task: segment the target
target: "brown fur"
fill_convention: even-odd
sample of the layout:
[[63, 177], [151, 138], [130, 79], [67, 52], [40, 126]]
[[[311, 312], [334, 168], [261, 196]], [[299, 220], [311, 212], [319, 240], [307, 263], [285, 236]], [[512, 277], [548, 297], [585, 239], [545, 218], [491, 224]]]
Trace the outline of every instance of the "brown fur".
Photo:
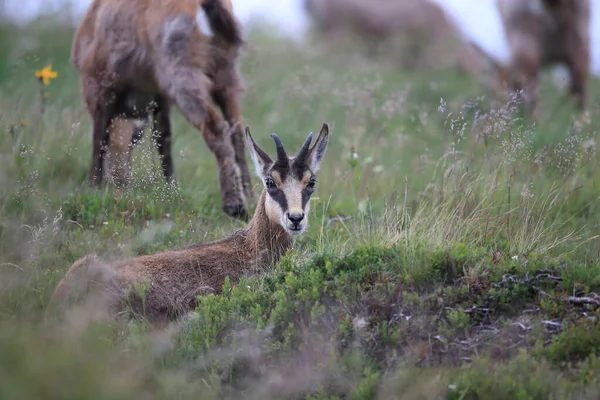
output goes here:
[[[291, 238], [278, 223], [270, 221], [265, 210], [265, 192], [260, 197], [256, 211], [247, 228], [241, 230], [222, 240], [198, 245], [185, 249], [152, 254], [105, 264], [96, 255], [89, 255], [75, 262], [67, 274], [67, 278], [58, 285], [54, 298], [67, 304], [75, 300], [74, 296], [89, 292], [93, 293], [90, 276], [102, 276], [96, 282], [109, 297], [108, 302], [111, 314], [115, 315], [126, 306], [131, 306], [138, 314], [144, 312], [151, 323], [160, 323], [194, 309], [197, 296], [212, 293], [219, 293], [227, 276], [235, 283], [241, 276], [275, 261], [291, 246]], [[147, 289], [143, 306], [140, 299], [140, 292]], [[68, 288], [72, 284], [79, 285], [77, 289]], [[105, 268], [105, 272], [99, 273], [95, 271]], [[78, 283], [78, 279], [83, 279], [85, 283]]]
[[[95, 185], [102, 182], [104, 163], [112, 135], [111, 122], [115, 117], [146, 119], [152, 116], [154, 139], [160, 155], [163, 172], [167, 179], [173, 179], [173, 162], [171, 152], [171, 126], [169, 112], [170, 104], [174, 103], [190, 123], [202, 132], [207, 145], [216, 157], [225, 212], [240, 217], [246, 214], [248, 197], [252, 196], [249, 170], [247, 166], [239, 106], [239, 95], [243, 88], [243, 82], [237, 67], [238, 52], [242, 43], [239, 27], [232, 13], [230, 0], [128, 0], [94, 0], [83, 19], [74, 38], [71, 61], [80, 74], [83, 98], [93, 120], [93, 146], [90, 182]], [[214, 33], [212, 38], [203, 34], [195, 22], [199, 4], [206, 13]], [[229, 128], [213, 106], [213, 102], [221, 109], [224, 118], [233, 128]]]
[[318, 29], [331, 41], [335, 41], [349, 32], [354, 32], [369, 41], [369, 47], [384, 42], [400, 42], [402, 46], [398, 49], [403, 63], [408, 67], [417, 68], [436, 68], [457, 67], [463, 72], [474, 73], [480, 70], [480, 61], [471, 45], [465, 41], [455, 26], [438, 5], [428, 0], [404, 0], [400, 1], [380, 0], [304, 0], [305, 8]]
[[537, 107], [537, 89], [540, 70], [545, 67], [559, 63], [565, 63], [570, 72], [571, 82], [571, 92], [579, 109], [584, 110], [586, 102], [586, 90], [590, 57], [590, 39], [589, 35], [590, 7], [589, 0], [498, 0], [498, 6], [510, 47], [511, 59], [508, 66], [497, 66], [498, 78], [503, 85], [513, 90], [523, 89], [525, 96], [525, 103], [531, 110]]
[[[150, 322], [159, 325], [177, 316], [193, 310], [196, 305], [196, 296], [211, 293], [219, 293], [227, 275], [234, 284], [243, 275], [252, 272], [259, 272], [267, 265], [277, 261], [291, 246], [292, 238], [286, 217], [293, 210], [280, 207], [272, 198], [272, 189], [262, 191], [253, 217], [246, 227], [219, 241], [195, 245], [184, 249], [169, 251], [106, 263], [93, 254], [77, 260], [69, 270], [65, 278], [57, 286], [51, 304], [64, 308], [89, 299], [107, 306], [110, 316], [116, 315], [127, 306], [131, 306], [136, 313], [144, 313]], [[262, 178], [276, 171], [284, 178], [282, 184], [284, 188], [281, 192], [291, 207], [293, 196], [306, 195], [307, 174], [314, 177], [327, 145], [328, 129], [325, 124], [320, 136], [305, 157], [290, 158], [284, 163], [275, 163], [256, 145], [247, 130], [248, 141], [257, 154], [257, 172]], [[299, 211], [308, 213], [309, 207], [307, 202]], [[301, 172], [301, 179], [297, 178], [297, 172]]]

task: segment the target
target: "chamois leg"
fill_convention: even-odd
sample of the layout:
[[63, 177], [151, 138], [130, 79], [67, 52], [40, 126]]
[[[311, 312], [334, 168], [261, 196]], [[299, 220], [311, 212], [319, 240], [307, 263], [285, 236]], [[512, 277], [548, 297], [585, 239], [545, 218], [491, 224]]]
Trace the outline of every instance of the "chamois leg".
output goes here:
[[91, 167], [89, 175], [89, 181], [92, 186], [98, 186], [102, 183], [103, 175], [103, 168], [109, 142], [109, 134], [108, 130], [111, 122], [111, 116], [108, 109], [103, 109], [93, 113], [93, 125], [92, 152]]
[[524, 46], [516, 52], [515, 62], [515, 66], [519, 74], [518, 88], [523, 89], [522, 99], [525, 107], [536, 119], [538, 98], [538, 76], [540, 65], [540, 58], [539, 53], [531, 49], [537, 49], [537, 47], [524, 43]]
[[155, 145], [159, 153], [161, 161], [161, 165], [164, 177], [168, 181], [174, 180], [174, 171], [172, 155], [172, 136], [169, 105], [167, 100], [162, 96], [158, 96], [156, 101], [157, 105], [153, 112], [153, 137], [155, 141]]
[[571, 82], [570, 85], [570, 90], [574, 98], [576, 106], [580, 111], [584, 111], [586, 104], [586, 89], [588, 77], [589, 61], [589, 53], [581, 40], [570, 41], [571, 45], [567, 50], [566, 59], [566, 63], [569, 69]]
[[219, 169], [219, 177], [224, 211], [231, 216], [243, 218], [247, 218], [247, 201], [244, 194], [240, 171], [235, 159], [235, 153], [231, 138], [231, 133], [227, 122], [220, 118], [215, 108], [207, 100], [205, 96], [208, 92], [209, 82], [208, 77], [194, 69], [182, 68], [177, 68], [176, 73], [190, 79], [184, 79], [171, 81], [169, 89], [170, 98], [176, 103], [182, 113], [191, 124], [201, 131], [207, 145], [216, 158]]
[[109, 135], [109, 129], [111, 121], [114, 116], [114, 90], [99, 81], [88, 76], [82, 77], [81, 80], [83, 98], [87, 108], [92, 118], [92, 152], [91, 165], [89, 175], [89, 181], [91, 186], [98, 186], [102, 183], [104, 168], [104, 161], [106, 157], [107, 149], [110, 140]]
[[131, 160], [132, 150], [134, 143], [134, 137], [136, 128], [131, 120], [121, 116], [116, 116], [111, 122], [109, 129], [109, 138], [108, 152], [105, 159], [106, 167], [111, 181], [118, 187], [126, 187], [131, 181]]
[[221, 91], [217, 91], [213, 93], [213, 98], [215, 102], [221, 110], [225, 118], [232, 127], [236, 125], [231, 138], [235, 153], [235, 160], [241, 172], [241, 177], [245, 196], [249, 199], [253, 197], [251, 178], [246, 157], [246, 147], [242, 124], [242, 118], [239, 109], [239, 102], [236, 93], [232, 90], [225, 90]]
[[235, 152], [232, 141], [232, 132], [227, 122], [219, 118], [217, 112], [213, 107], [209, 106], [207, 109], [206, 121], [202, 130], [203, 136], [207, 145], [216, 157], [219, 168], [219, 177], [224, 205], [224, 211], [229, 215], [245, 219], [247, 218], [247, 200], [244, 193], [240, 170], [235, 158]]
[[202, 71], [205, 66], [202, 61], [205, 56], [203, 47], [196, 45], [202, 41], [194, 19], [186, 15], [174, 17], [164, 24], [160, 40], [161, 61], [156, 70], [157, 77], [162, 90], [178, 107], [186, 119], [202, 133], [209, 148], [217, 159], [224, 211], [230, 215], [238, 217], [247, 217], [247, 206], [240, 174], [235, 158], [235, 152], [231, 139], [228, 124], [220, 119], [210, 100], [210, 89], [213, 83]]

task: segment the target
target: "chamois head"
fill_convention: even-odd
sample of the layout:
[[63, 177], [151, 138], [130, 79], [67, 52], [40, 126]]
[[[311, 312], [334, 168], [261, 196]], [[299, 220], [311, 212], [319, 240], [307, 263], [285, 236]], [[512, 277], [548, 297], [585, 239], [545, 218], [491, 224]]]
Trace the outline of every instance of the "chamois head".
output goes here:
[[310, 210], [309, 200], [315, 189], [316, 181], [316, 175], [328, 144], [329, 127], [325, 122], [316, 141], [311, 148], [313, 134], [309, 133], [301, 148], [295, 157], [289, 157], [279, 138], [275, 133], [271, 135], [276, 145], [277, 157], [274, 162], [268, 154], [255, 143], [247, 126], [245, 131], [252, 159], [258, 176], [264, 184], [266, 192], [265, 209], [268, 217], [272, 222], [280, 224], [288, 233], [295, 236], [304, 232], [308, 224], [306, 216]]

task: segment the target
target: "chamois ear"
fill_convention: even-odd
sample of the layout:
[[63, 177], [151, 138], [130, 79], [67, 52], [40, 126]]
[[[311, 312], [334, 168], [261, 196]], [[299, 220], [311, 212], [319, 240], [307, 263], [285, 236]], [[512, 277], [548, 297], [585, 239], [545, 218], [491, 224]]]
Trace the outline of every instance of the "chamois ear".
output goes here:
[[319, 170], [320, 164], [322, 160], [328, 145], [329, 127], [327, 123], [323, 123], [321, 130], [317, 139], [313, 147], [309, 150], [308, 159], [308, 165], [311, 170], [315, 173]]
[[250, 151], [250, 154], [254, 164], [256, 173], [258, 177], [262, 180], [264, 180], [266, 171], [269, 166], [273, 164], [273, 162], [269, 155], [258, 146], [253, 139], [250, 132], [249, 126], [246, 126], [245, 131], [246, 138], [248, 143], [248, 147]]

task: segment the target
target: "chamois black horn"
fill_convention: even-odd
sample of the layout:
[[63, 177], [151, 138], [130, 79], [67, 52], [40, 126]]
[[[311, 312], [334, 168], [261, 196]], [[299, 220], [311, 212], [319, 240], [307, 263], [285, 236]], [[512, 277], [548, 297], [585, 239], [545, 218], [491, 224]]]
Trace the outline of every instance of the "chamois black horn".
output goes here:
[[303, 144], [296, 157], [296, 161], [302, 164], [306, 162], [306, 158], [308, 154], [311, 142], [312, 142], [313, 132], [309, 133]]
[[287, 154], [279, 137], [274, 133], [270, 134], [274, 140], [276, 145], [277, 155], [277, 163], [281, 164], [282, 165], [286, 165], [289, 161]]

